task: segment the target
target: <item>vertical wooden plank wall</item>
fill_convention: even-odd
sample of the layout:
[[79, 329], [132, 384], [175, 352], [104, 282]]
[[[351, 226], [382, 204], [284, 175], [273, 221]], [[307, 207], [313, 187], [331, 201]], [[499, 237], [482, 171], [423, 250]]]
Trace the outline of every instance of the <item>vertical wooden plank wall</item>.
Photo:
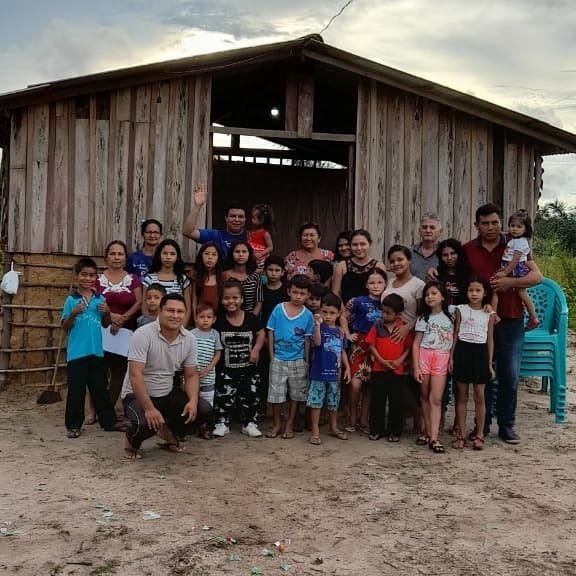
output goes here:
[[[421, 98], [389, 88], [374, 81], [360, 80], [358, 88], [358, 98], [355, 189], [355, 227], [366, 227], [375, 238], [371, 253], [379, 259], [392, 244], [400, 243], [410, 246], [419, 240], [418, 229], [421, 215], [427, 212], [437, 213], [444, 227], [443, 237], [453, 236], [465, 241], [475, 235], [474, 216], [476, 208], [492, 199], [493, 168], [492, 153], [492, 125]], [[524, 175], [526, 166], [516, 166]]]
[[[164, 222], [165, 235], [182, 243], [182, 223], [191, 205], [193, 189], [199, 184], [208, 188], [211, 171], [210, 107], [211, 93], [211, 76], [203, 75], [93, 94], [89, 96], [30, 107], [12, 112], [9, 173], [8, 250], [14, 252], [56, 252], [80, 255], [101, 255], [106, 244], [113, 239], [123, 239], [132, 251], [140, 241], [140, 220], [152, 217]], [[189, 259], [194, 255], [192, 243], [183, 243], [184, 258]]]
[[540, 192], [542, 173], [542, 161], [540, 153], [532, 142], [519, 139], [515, 134], [508, 134], [504, 147], [504, 204], [503, 208], [505, 224], [506, 226], [509, 216], [518, 209], [526, 209], [534, 220]]

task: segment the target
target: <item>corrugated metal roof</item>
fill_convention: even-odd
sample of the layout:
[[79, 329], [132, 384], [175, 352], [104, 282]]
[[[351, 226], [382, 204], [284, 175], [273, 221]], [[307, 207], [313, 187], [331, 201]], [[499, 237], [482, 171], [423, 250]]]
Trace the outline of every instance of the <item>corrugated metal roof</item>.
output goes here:
[[505, 127], [545, 144], [543, 152], [550, 154], [557, 153], [576, 152], [576, 135], [534, 118], [424, 79], [375, 62], [326, 44], [319, 35], [309, 35], [295, 40], [207, 54], [104, 72], [30, 86], [25, 89], [0, 95], [0, 110], [6, 110], [31, 104], [105, 90], [115, 87], [136, 85], [145, 82], [165, 80], [177, 76], [253, 67], [266, 62], [303, 57], [357, 74], [412, 93]]

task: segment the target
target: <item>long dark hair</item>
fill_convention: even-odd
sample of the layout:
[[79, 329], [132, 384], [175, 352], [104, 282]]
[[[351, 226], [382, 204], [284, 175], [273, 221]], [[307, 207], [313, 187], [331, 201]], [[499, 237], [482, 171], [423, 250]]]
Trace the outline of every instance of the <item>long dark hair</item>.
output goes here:
[[442, 283], [435, 281], [431, 281], [426, 283], [423, 289], [421, 302], [420, 305], [420, 317], [428, 323], [430, 315], [432, 312], [430, 306], [426, 305], [425, 299], [427, 291], [432, 288], [436, 288], [441, 293], [443, 300], [441, 305], [443, 314], [453, 323], [453, 318], [449, 311], [449, 296], [445, 287]]
[[196, 274], [195, 283], [195, 291], [197, 302], [201, 302], [202, 291], [209, 272], [203, 262], [203, 255], [207, 248], [211, 247], [216, 250], [218, 258], [213, 271], [216, 277], [216, 284], [218, 291], [218, 300], [221, 301], [222, 283], [222, 277], [223, 267], [221, 259], [221, 255], [217, 245], [215, 242], [210, 241], [203, 244], [198, 252], [195, 264], [195, 270]]
[[223, 265], [224, 270], [228, 270], [233, 269], [235, 263], [233, 257], [233, 253], [235, 249], [238, 245], [242, 245], [247, 247], [249, 255], [248, 260], [246, 263], [246, 270], [247, 274], [251, 274], [257, 269], [257, 265], [256, 260], [253, 249], [248, 242], [244, 241], [238, 241], [233, 243], [230, 247], [225, 261]]
[[347, 240], [349, 247], [348, 249], [350, 250], [351, 231], [347, 230], [348, 231], [343, 231], [338, 234], [335, 245], [334, 252], [335, 257], [333, 261], [338, 262], [342, 260], [339, 250], [338, 246], [339, 242], [343, 239]]
[[465, 282], [470, 276], [471, 272], [467, 257], [461, 242], [454, 238], [449, 238], [440, 242], [437, 248], [436, 253], [438, 260], [438, 272], [441, 277], [448, 275], [448, 268], [442, 259], [442, 250], [447, 247], [453, 249], [457, 256], [457, 260], [455, 268], [454, 268], [456, 280], [458, 284]]
[[182, 259], [180, 246], [174, 239], [165, 239], [159, 243], [155, 251], [151, 265], [148, 270], [148, 274], [158, 272], [162, 269], [161, 254], [164, 247], [169, 246], [173, 247], [175, 249], [177, 257], [173, 267], [174, 273], [179, 284], [183, 286], [186, 280], [185, 267], [184, 261]]

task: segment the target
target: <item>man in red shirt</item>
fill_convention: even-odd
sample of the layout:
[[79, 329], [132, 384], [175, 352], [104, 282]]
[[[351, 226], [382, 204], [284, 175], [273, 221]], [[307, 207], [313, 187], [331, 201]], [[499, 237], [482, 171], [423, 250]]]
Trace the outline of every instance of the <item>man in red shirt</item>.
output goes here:
[[[492, 288], [499, 291], [498, 314], [501, 320], [495, 327], [495, 344], [494, 357], [496, 365], [497, 385], [496, 413], [500, 438], [510, 444], [518, 444], [520, 440], [514, 429], [520, 365], [524, 334], [524, 312], [522, 302], [514, 288], [527, 288], [541, 282], [542, 276], [534, 260], [529, 260], [530, 273], [522, 278], [505, 277], [496, 280], [491, 278], [501, 267], [502, 256], [506, 247], [506, 238], [502, 232], [502, 214], [500, 208], [494, 204], [485, 204], [477, 209], [475, 217], [475, 226], [478, 232], [478, 237], [465, 244], [464, 248], [471, 268], [474, 274], [490, 282]], [[493, 383], [486, 389], [486, 417], [484, 427], [484, 434], [488, 434], [493, 414]]]

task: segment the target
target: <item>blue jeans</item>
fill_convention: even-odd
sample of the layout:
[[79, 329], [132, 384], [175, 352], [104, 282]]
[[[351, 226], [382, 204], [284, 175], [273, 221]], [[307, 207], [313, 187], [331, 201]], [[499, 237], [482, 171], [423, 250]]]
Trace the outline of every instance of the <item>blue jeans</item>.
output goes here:
[[[485, 396], [486, 406], [486, 425], [492, 421], [494, 404], [493, 399], [496, 392], [496, 415], [499, 428], [508, 427], [514, 427], [520, 367], [524, 336], [524, 319], [503, 319], [494, 329], [494, 358], [496, 366], [496, 380], [487, 387]], [[496, 391], [492, 388], [497, 385]]]

